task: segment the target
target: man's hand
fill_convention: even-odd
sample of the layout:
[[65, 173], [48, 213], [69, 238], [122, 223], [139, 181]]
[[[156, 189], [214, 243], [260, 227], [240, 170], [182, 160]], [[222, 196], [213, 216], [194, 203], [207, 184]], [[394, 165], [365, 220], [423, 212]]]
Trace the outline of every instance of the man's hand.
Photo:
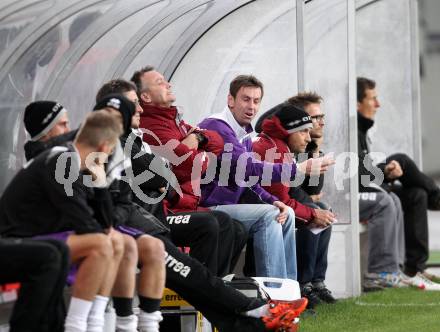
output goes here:
[[308, 175], [316, 175], [321, 174], [325, 172], [329, 169], [329, 167], [335, 164], [335, 160], [330, 156], [322, 156], [324, 157], [315, 158], [311, 158], [303, 162], [297, 164], [297, 169], [302, 172]]
[[102, 187], [106, 185], [106, 177], [105, 166], [101, 159], [96, 158], [94, 163], [91, 164], [87, 167], [90, 174], [94, 183], [97, 187]]
[[185, 145], [190, 149], [198, 149], [199, 143], [199, 142], [195, 133], [193, 133], [194, 129], [193, 127], [190, 131], [190, 133], [180, 142]]
[[312, 222], [318, 226], [319, 227], [323, 228], [331, 225], [335, 220], [335, 216], [331, 211], [319, 209], [317, 209], [313, 210], [315, 211], [316, 215]]
[[280, 201], [276, 201], [272, 203], [274, 204], [273, 205], [280, 209], [280, 214], [277, 216], [276, 221], [282, 225], [285, 223], [288, 217], [288, 209], [289, 207], [287, 205]]
[[398, 178], [402, 176], [403, 175], [403, 171], [398, 161], [392, 160], [386, 165], [384, 169], [385, 177], [389, 180], [393, 180]]

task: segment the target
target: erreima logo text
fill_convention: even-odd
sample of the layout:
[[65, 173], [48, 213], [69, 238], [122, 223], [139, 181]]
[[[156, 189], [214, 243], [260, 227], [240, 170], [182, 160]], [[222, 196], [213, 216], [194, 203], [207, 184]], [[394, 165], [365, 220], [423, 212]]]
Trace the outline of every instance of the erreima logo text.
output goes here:
[[169, 268], [173, 270], [175, 272], [180, 274], [181, 276], [186, 278], [191, 271], [191, 268], [178, 260], [167, 252], [165, 252], [165, 265]]

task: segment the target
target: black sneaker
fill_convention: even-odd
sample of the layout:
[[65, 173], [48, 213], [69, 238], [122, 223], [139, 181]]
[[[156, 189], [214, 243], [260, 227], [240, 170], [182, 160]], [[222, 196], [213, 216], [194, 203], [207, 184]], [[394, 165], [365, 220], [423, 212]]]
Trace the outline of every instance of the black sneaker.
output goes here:
[[314, 309], [316, 305], [320, 304], [321, 302], [320, 298], [319, 297], [314, 291], [312, 286], [310, 283], [304, 284], [306, 285], [301, 286], [301, 295], [302, 297], [306, 297], [308, 300], [307, 310], [308, 309]]
[[333, 297], [333, 296], [331, 292], [322, 281], [317, 283], [313, 283], [313, 292], [318, 296], [320, 300], [326, 303], [332, 304], [338, 301], [337, 300], [337, 299]]

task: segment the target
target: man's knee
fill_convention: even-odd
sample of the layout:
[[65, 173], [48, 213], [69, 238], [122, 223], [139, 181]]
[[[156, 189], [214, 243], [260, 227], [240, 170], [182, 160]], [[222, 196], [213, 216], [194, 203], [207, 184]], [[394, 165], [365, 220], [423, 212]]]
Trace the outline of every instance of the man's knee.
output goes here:
[[275, 218], [279, 215], [280, 211], [276, 206], [267, 204], [268, 205], [264, 205], [264, 207], [263, 214], [269, 218]]
[[381, 207], [387, 209], [394, 210], [395, 206], [394, 200], [393, 199], [390, 194], [386, 193], [376, 193], [378, 196], [377, 204]]
[[199, 232], [210, 238], [216, 239], [217, 238], [220, 230], [219, 223], [217, 219], [213, 214], [208, 213], [203, 215], [203, 220], [200, 221], [199, 226]]
[[137, 245], [139, 253], [139, 259], [142, 264], [151, 264], [152, 262], [159, 263], [164, 263], [165, 251], [164, 245], [162, 241], [153, 237], [146, 235], [137, 238]]
[[138, 252], [136, 240], [132, 237], [128, 235], [124, 234], [123, 233], [124, 246], [123, 251], [124, 249], [124, 254], [123, 258], [126, 260], [135, 261], [137, 261], [138, 257]]
[[50, 271], [48, 270], [56, 271], [60, 269], [62, 265], [62, 253], [54, 246], [48, 243], [42, 243], [36, 249], [33, 261], [37, 264], [34, 264], [39, 267], [43, 271]]
[[86, 256], [91, 256], [98, 257], [101, 259], [110, 260], [113, 255], [113, 247], [112, 242], [109, 236], [104, 234], [94, 234], [90, 240], [92, 241], [91, 250], [90, 250], [88, 255]]
[[[380, 216], [385, 216], [386, 219], [391, 218], [395, 218], [397, 214], [397, 210], [393, 199], [388, 193], [380, 192], [374, 192], [370, 193], [362, 193], [359, 201], [361, 212], [362, 210], [369, 216], [363, 216], [367, 218], [369, 223], [374, 224], [378, 221], [382, 222], [382, 217]], [[362, 212], [361, 217], [362, 219]]]
[[[263, 224], [266, 229], [270, 229], [270, 232], [276, 232], [280, 234], [282, 233], [282, 226], [278, 221], [277, 223], [277, 218], [280, 213], [280, 209], [272, 205], [266, 205], [264, 211], [260, 220], [262, 220]], [[287, 220], [286, 218], [286, 223], [288, 223], [295, 222], [290, 220], [291, 216], [289, 212]]]
[[290, 207], [288, 207], [288, 220], [289, 218], [292, 223], [295, 219], [295, 214], [294, 210]]
[[112, 231], [109, 236], [110, 236], [111, 241], [113, 250], [113, 255], [118, 257], [122, 257], [124, 253], [124, 243], [125, 245], [124, 235], [119, 232], [115, 231]]

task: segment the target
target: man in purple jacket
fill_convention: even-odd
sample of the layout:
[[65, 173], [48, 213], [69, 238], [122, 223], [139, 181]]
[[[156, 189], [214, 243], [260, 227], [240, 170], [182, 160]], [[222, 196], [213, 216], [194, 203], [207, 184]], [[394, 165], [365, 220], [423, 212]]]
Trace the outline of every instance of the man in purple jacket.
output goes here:
[[[274, 164], [261, 161], [253, 158], [252, 149], [252, 143], [250, 135], [253, 131], [251, 123], [258, 111], [263, 94], [263, 84], [253, 76], [240, 75], [231, 82], [228, 98], [228, 109], [220, 113], [212, 115], [199, 124], [200, 128], [216, 131], [223, 137], [225, 144], [224, 152], [221, 159], [218, 163], [219, 168], [213, 181], [202, 186], [202, 194], [201, 205], [228, 213], [231, 217], [240, 221], [244, 224], [253, 240], [256, 274], [260, 276], [285, 277], [295, 279], [297, 275], [294, 224], [294, 211], [277, 198], [263, 189], [258, 183], [266, 178], [267, 170], [271, 169], [272, 173], [268, 180], [280, 182], [284, 164]], [[296, 164], [290, 165], [290, 180], [296, 174]], [[284, 169], [283, 175], [289, 175]], [[224, 166], [230, 163], [230, 168]], [[306, 163], [300, 166], [306, 167]]]

